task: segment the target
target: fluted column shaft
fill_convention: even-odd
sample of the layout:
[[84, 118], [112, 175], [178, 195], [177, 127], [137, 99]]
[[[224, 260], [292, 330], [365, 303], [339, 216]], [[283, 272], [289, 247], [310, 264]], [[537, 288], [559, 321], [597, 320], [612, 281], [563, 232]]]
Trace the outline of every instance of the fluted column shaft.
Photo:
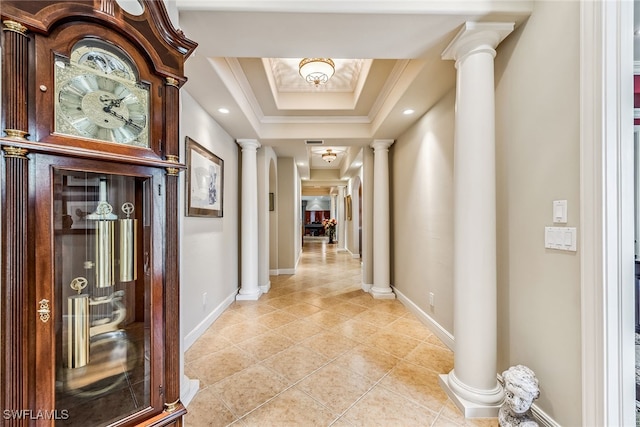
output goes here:
[[389, 166], [388, 155], [389, 147], [393, 144], [394, 140], [376, 140], [370, 145], [374, 150], [373, 207], [373, 228], [375, 232], [373, 236], [373, 285], [370, 291], [374, 298], [383, 299], [394, 299], [395, 295], [392, 290], [390, 284], [390, 221], [389, 214], [390, 210], [389, 203]]
[[29, 39], [27, 35], [27, 28], [15, 21], [7, 20], [3, 22], [4, 42], [4, 57], [5, 63], [2, 70], [3, 98], [5, 128], [3, 130], [9, 138], [25, 139], [28, 134], [28, 84], [29, 80], [28, 49]]
[[237, 296], [236, 300], [257, 300], [262, 293], [259, 287], [258, 274], [258, 206], [257, 175], [257, 149], [261, 146], [257, 140], [249, 139], [243, 139], [237, 141], [242, 149], [241, 201], [241, 287]]
[[[3, 345], [6, 350], [0, 360], [1, 374], [4, 384], [13, 384], [10, 392], [3, 393], [3, 407], [9, 409], [29, 408], [29, 375], [31, 375], [31, 366], [27, 349], [24, 343], [31, 339], [28, 326], [35, 316], [36, 304], [30, 305], [28, 285], [29, 279], [27, 257], [28, 240], [34, 236], [29, 230], [28, 215], [29, 162], [27, 150], [8, 146], [3, 146], [5, 190], [0, 205], [2, 219], [2, 236], [10, 236], [2, 242], [1, 262], [6, 267], [2, 269], [0, 293], [3, 303], [1, 318], [7, 332], [3, 339]], [[51, 337], [49, 325], [38, 320], [35, 327], [39, 336]], [[19, 419], [4, 420], [5, 426], [18, 426], [23, 425]], [[40, 293], [36, 298], [45, 298]], [[45, 341], [44, 345], [51, 343]], [[47, 294], [46, 298], [52, 299]]]
[[[164, 300], [165, 320], [165, 395], [165, 408], [170, 412], [177, 410], [180, 397], [180, 376], [173, 374], [181, 369], [181, 355], [180, 341], [175, 338], [180, 336], [180, 306], [179, 301], [180, 293], [179, 234], [178, 224], [179, 220], [179, 168], [170, 167], [166, 169], [166, 258], [176, 260], [165, 265], [165, 296]], [[167, 161], [178, 164], [179, 160], [179, 88], [177, 80], [168, 77], [165, 81], [165, 146], [165, 157]]]
[[455, 59], [457, 73], [454, 161], [454, 326], [455, 340], [454, 369], [442, 379], [444, 388], [468, 417], [495, 416], [504, 394], [497, 380], [497, 311], [496, 220], [494, 66], [495, 48], [513, 29], [513, 24], [495, 23], [467, 23], [443, 54], [443, 59]]

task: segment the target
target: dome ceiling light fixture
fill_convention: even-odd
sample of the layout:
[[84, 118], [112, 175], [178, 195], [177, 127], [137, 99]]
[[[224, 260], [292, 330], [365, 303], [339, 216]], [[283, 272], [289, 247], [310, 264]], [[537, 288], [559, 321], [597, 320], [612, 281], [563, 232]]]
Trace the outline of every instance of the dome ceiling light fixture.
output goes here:
[[338, 156], [334, 153], [333, 153], [331, 149], [327, 149], [327, 151], [326, 152], [322, 154], [322, 160], [323, 160], [328, 163], [330, 163], [336, 159], [337, 157]]
[[312, 83], [317, 87], [322, 84], [326, 84], [333, 75], [335, 71], [335, 63], [329, 58], [303, 58], [299, 64], [299, 73], [308, 83]]

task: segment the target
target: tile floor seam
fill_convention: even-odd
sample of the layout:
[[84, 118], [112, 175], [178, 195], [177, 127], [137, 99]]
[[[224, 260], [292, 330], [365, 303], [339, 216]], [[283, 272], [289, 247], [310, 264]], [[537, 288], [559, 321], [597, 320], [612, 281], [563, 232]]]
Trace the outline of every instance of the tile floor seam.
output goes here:
[[[431, 413], [435, 414], [433, 422], [434, 422], [437, 417], [439, 413], [427, 407], [420, 403], [419, 403], [408, 396], [405, 395], [397, 392], [389, 388], [384, 386], [384, 384], [379, 384], [380, 387], [389, 392], [407, 400], [430, 412]], [[440, 412], [446, 406], [443, 404], [441, 410], [440, 408]], [[386, 377], [388, 374], [384, 376]]]
[[[300, 379], [291, 384], [264, 402], [242, 416], [236, 418], [239, 420], [244, 419], [253, 412], [257, 410], [275, 399], [287, 391], [293, 388], [304, 380], [323, 368], [334, 360], [332, 359], [313, 371], [309, 373]], [[320, 402], [312, 396], [307, 393], [303, 390], [299, 390], [304, 393], [326, 409], [333, 413], [329, 408], [327, 408]], [[281, 375], [281, 374], [267, 366], [265, 366], [260, 363], [258, 363], [262, 366], [270, 370], [282, 378], [287, 379]]]
[[[436, 414], [440, 414], [438, 413], [443, 409], [445, 405], [443, 403], [442, 406], [437, 412], [420, 402], [412, 397], [408, 395], [403, 394], [388, 387], [383, 384], [379, 384], [382, 388], [388, 391], [406, 399], [419, 406]], [[387, 376], [386, 374], [385, 377]]]
[[234, 423], [241, 418], [235, 413], [231, 407], [214, 388], [212, 391], [216, 396], [220, 402], [234, 417], [235, 418], [234, 422], [229, 424], [230, 425]]
[[[248, 418], [266, 405], [274, 404], [256, 416], [279, 413], [282, 402], [305, 396], [299, 403], [308, 402], [310, 412], [319, 415], [323, 425], [357, 425], [370, 419], [369, 406], [386, 396], [392, 396], [393, 405], [400, 405], [404, 402], [416, 411], [414, 416], [433, 418], [431, 422], [423, 424], [435, 427], [440, 423], [460, 425], [480, 425], [457, 416], [448, 398], [430, 392], [433, 386], [431, 375], [441, 374], [442, 367], [452, 363], [450, 354], [428, 327], [399, 301], [376, 300], [362, 290], [359, 262], [357, 268], [351, 258], [341, 258], [325, 245], [309, 246], [306, 242], [296, 275], [271, 276], [272, 292], [263, 296], [262, 301], [254, 303], [234, 302], [221, 314], [234, 313], [222, 318], [226, 326], [206, 331], [224, 339], [229, 345], [215, 352], [207, 353], [185, 364], [193, 373], [208, 372], [217, 366], [207, 364], [205, 360], [219, 351], [230, 350], [229, 355], [238, 354], [243, 362], [229, 365], [229, 372], [248, 363], [244, 368], [203, 387], [198, 393], [209, 389], [228, 413], [225, 423], [234, 418], [228, 425], [253, 425]], [[278, 381], [259, 390], [251, 385], [251, 379], [240, 388], [226, 391], [236, 375], [248, 374], [246, 370], [258, 365]], [[338, 376], [337, 368], [366, 379], [366, 384], [353, 379], [354, 385], [339, 386], [341, 398], [332, 394], [331, 381], [322, 379], [323, 371]], [[266, 396], [270, 397], [241, 416], [230, 409], [241, 406], [228, 404], [216, 390], [215, 385], [229, 398], [246, 396], [245, 407], [249, 408]], [[298, 357], [311, 357], [316, 361], [304, 365], [315, 368], [308, 372], [304, 366], [290, 372], [293, 378], [304, 372], [301, 378], [294, 380], [287, 377], [287, 363], [297, 363]], [[287, 410], [291, 422], [309, 424], [306, 405]], [[236, 332], [229, 328], [223, 336], [220, 331], [246, 321], [247, 328], [258, 324], [256, 334], [239, 327]], [[416, 384], [405, 376], [418, 368], [417, 375], [425, 375], [426, 382]], [[395, 425], [402, 420], [402, 414], [390, 413], [387, 421]], [[288, 336], [285, 332], [295, 322], [305, 322], [297, 324], [305, 331], [294, 331]], [[323, 249], [324, 260], [314, 260], [313, 253]], [[300, 349], [277, 361], [277, 356], [291, 349]], [[216, 423], [205, 414], [204, 425]], [[284, 387], [272, 396], [270, 390], [278, 390], [278, 382]], [[370, 338], [380, 333], [376, 346]], [[346, 416], [354, 410], [355, 423]], [[328, 269], [334, 271], [344, 269], [340, 274], [326, 273]], [[274, 357], [273, 368], [264, 363]], [[218, 371], [211, 379], [228, 372]], [[396, 343], [395, 353], [388, 350]], [[284, 400], [283, 394], [294, 392]], [[207, 404], [203, 401], [198, 404], [205, 408]], [[331, 335], [342, 338], [336, 342]], [[271, 419], [277, 426], [279, 418]], [[397, 335], [399, 342], [390, 341]], [[184, 425], [190, 425], [188, 415]], [[197, 350], [207, 348], [208, 342]], [[326, 369], [334, 362], [335, 368]], [[221, 386], [222, 381], [230, 382]], [[251, 337], [240, 340], [245, 335]]]
[[446, 406], [447, 405], [443, 404], [430, 426], [431, 427], [435, 427], [437, 422], [439, 421]]
[[[374, 388], [391, 372], [389, 371], [384, 375], [377, 381], [375, 382], [363, 393], [344, 411], [342, 413], [338, 419], [342, 418], [342, 417], [346, 416], [347, 412], [350, 410], [357, 404]], [[348, 419], [346, 420], [350, 422]]]

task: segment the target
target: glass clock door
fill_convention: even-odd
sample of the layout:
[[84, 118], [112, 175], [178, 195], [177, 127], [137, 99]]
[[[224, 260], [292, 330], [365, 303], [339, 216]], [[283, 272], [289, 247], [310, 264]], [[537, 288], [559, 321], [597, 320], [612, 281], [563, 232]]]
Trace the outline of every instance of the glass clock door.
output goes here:
[[151, 405], [152, 336], [151, 301], [152, 277], [150, 273], [152, 214], [152, 177], [129, 176], [59, 169], [53, 169], [53, 213], [55, 316], [55, 407], [65, 413], [58, 417], [57, 425], [100, 426], [125, 418]]

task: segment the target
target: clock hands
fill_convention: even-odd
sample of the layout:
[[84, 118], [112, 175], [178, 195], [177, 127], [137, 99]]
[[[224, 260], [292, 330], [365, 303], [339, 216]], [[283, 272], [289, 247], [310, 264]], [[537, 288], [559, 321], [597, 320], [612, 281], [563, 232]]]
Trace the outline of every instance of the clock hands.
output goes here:
[[103, 106], [103, 111], [113, 116], [122, 121], [127, 125], [131, 126], [141, 131], [143, 128], [139, 125], [133, 122], [130, 118], [126, 118], [122, 115], [113, 110], [114, 107], [120, 107], [121, 102], [126, 98], [118, 98], [120, 99], [111, 98], [106, 95], [101, 95], [99, 98], [100, 101], [108, 104]]
[[139, 130], [143, 130], [143, 127], [137, 124], [130, 119], [131, 118], [128, 119], [114, 111], [111, 110], [112, 106], [105, 106], [102, 110], [113, 116], [121, 120], [127, 125], [129, 125]]
[[[121, 102], [125, 99], [124, 97], [119, 99], [111, 98], [105, 95], [101, 95], [99, 98], [100, 101], [104, 103], [106, 102], [110, 103], [104, 108], [108, 108], [110, 109], [114, 107], [120, 107]], [[107, 111], [106, 109], [103, 111]]]

